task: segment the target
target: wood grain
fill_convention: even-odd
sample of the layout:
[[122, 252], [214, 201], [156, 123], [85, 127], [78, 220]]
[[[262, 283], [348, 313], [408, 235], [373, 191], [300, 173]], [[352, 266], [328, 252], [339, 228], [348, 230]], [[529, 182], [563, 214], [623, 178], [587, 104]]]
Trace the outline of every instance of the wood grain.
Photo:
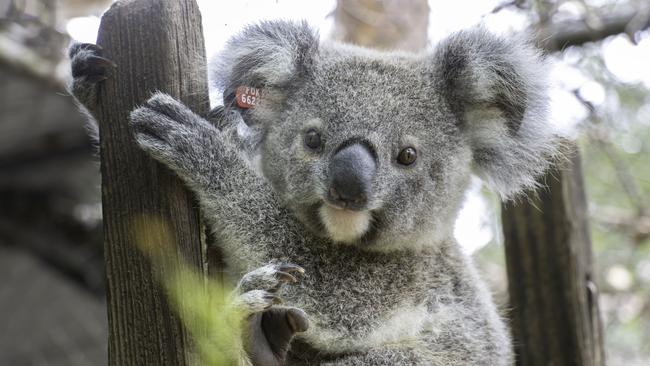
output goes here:
[[[111, 78], [100, 86], [98, 113], [100, 132], [102, 192], [109, 328], [109, 364], [114, 366], [171, 365], [186, 365], [190, 363], [188, 335], [173, 313], [158, 282], [160, 272], [168, 271], [179, 265], [183, 258], [198, 270], [206, 271], [205, 246], [201, 239], [201, 224], [196, 202], [173, 173], [155, 162], [138, 149], [128, 127], [128, 114], [136, 106], [147, 100], [154, 91], [159, 90], [178, 98], [197, 113], [204, 114], [209, 110], [205, 55], [200, 13], [194, 0], [134, 0], [116, 2], [102, 18], [97, 44], [104, 48], [105, 55], [118, 65]], [[162, 267], [152, 267], [136, 246], [134, 240], [135, 222], [147, 217], [161, 220], [175, 236], [171, 240], [179, 246], [181, 254], [173, 250], [166, 251]], [[162, 233], [148, 231], [143, 239], [145, 245], [159, 245], [166, 239]]]
[[592, 270], [592, 257], [586, 203], [580, 158], [576, 147], [572, 146], [569, 153], [570, 159], [567, 163], [548, 172], [543, 181], [547, 186], [528, 201], [516, 203], [505, 203], [502, 207], [502, 218], [505, 242], [513, 337], [518, 365], [532, 366], [543, 365], [604, 365], [602, 330], [599, 318], [597, 296]]

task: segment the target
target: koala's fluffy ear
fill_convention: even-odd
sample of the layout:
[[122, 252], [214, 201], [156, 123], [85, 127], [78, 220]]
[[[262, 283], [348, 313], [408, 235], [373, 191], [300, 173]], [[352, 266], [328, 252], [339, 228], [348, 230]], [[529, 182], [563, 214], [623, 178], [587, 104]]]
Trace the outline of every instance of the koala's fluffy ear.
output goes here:
[[434, 50], [434, 74], [435, 86], [447, 104], [472, 147], [475, 171], [481, 177], [504, 198], [512, 197], [523, 189], [536, 187], [536, 178], [542, 174], [556, 154], [558, 138], [547, 116], [549, 100], [546, 80], [550, 65], [524, 38], [504, 39], [492, 34], [481, 28], [458, 33], [441, 42]]
[[225, 107], [233, 106], [235, 101], [235, 89], [240, 86], [248, 86], [262, 89], [263, 94], [263, 105], [256, 108], [255, 115], [273, 113], [282, 103], [291, 91], [293, 86], [308, 73], [318, 50], [319, 38], [317, 33], [308, 26], [306, 22], [270, 21], [265, 21], [258, 24], [249, 26], [237, 35], [230, 39], [224, 49], [214, 60], [212, 79], [218, 89], [223, 92]]

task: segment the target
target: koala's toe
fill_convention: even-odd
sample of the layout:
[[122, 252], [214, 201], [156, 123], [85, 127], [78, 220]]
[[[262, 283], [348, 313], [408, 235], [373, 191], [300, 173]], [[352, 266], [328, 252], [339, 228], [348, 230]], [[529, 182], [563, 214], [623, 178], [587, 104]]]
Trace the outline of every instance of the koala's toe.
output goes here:
[[236, 305], [246, 314], [252, 314], [259, 313], [270, 308], [272, 306], [282, 304], [282, 299], [278, 296], [268, 291], [262, 290], [251, 290], [238, 296], [235, 301]]
[[250, 357], [253, 365], [266, 365], [273, 366], [278, 365], [283, 365], [292, 339], [296, 332], [301, 332], [307, 329], [309, 324], [306, 315], [302, 310], [295, 308], [274, 307], [262, 313], [251, 316], [248, 323], [247, 341], [245, 344], [246, 350]]
[[131, 111], [129, 118], [130, 125], [134, 132], [142, 134], [148, 135], [162, 141], [167, 140], [167, 136], [172, 127], [166, 117], [147, 107], [141, 107]]
[[305, 272], [304, 268], [301, 267], [297, 265], [290, 263], [282, 263], [278, 265], [279, 272], [280, 271], [290, 273], [295, 273], [304, 274]]
[[266, 290], [270, 292], [275, 292], [279, 290], [283, 284], [288, 284], [297, 282], [296, 274], [304, 274], [305, 270], [301, 267], [294, 264], [286, 263], [271, 263], [254, 270], [244, 275], [237, 286], [240, 293], [246, 292], [251, 290], [258, 289]]
[[286, 312], [286, 319], [287, 323], [291, 329], [295, 333], [303, 332], [309, 329], [309, 321], [307, 315], [303, 310], [296, 308], [288, 308]]
[[183, 146], [187, 146], [187, 142], [182, 139], [183, 134], [178, 125], [167, 117], [147, 107], [140, 107], [131, 112], [129, 119], [130, 125], [136, 141], [141, 148], [149, 153], [159, 161], [168, 165], [172, 168], [176, 168], [180, 159]]
[[117, 65], [112, 61], [104, 57], [101, 47], [93, 44], [78, 44], [72, 46], [69, 52], [71, 59], [71, 70], [73, 78], [78, 79], [83, 79], [89, 82], [96, 82], [104, 80], [108, 78], [110, 72], [109, 70], [117, 67]]
[[287, 272], [278, 271], [275, 275], [278, 281], [282, 283], [293, 283], [297, 282], [297, 278], [289, 273]]
[[183, 106], [182, 104], [168, 94], [161, 92], [155, 92], [145, 103], [146, 106], [170, 117], [180, 114], [179, 111]]
[[203, 119], [194, 113], [182, 103], [167, 94], [160, 92], [156, 92], [152, 96], [145, 104], [145, 106], [159, 113], [180, 124], [187, 126], [191, 126], [197, 123], [202, 124]]

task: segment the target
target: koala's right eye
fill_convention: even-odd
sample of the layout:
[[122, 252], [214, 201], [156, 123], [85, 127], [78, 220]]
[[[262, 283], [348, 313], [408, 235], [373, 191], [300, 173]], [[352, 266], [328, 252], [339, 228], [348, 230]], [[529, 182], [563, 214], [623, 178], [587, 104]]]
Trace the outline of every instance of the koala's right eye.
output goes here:
[[310, 129], [305, 135], [304, 142], [307, 147], [313, 150], [319, 149], [320, 148], [322, 143], [321, 138], [319, 132], [313, 129]]

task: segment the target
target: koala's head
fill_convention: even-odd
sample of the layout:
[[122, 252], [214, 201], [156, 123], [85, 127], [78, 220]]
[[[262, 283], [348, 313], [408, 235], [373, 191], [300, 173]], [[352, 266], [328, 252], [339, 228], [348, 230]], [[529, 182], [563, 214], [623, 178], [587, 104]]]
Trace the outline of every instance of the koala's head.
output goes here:
[[241, 85], [262, 89], [261, 99], [255, 107], [242, 112], [248, 123], [265, 132], [260, 153], [264, 174], [295, 215], [313, 232], [339, 242], [351, 243], [370, 249], [404, 248], [446, 238], [450, 235], [472, 170], [506, 198], [535, 185], [535, 179], [546, 167], [555, 150], [555, 136], [546, 122], [545, 62], [527, 43], [499, 38], [479, 29], [455, 34], [429, 51], [417, 54], [379, 52], [353, 46], [333, 43], [319, 44], [318, 35], [304, 23], [267, 22], [249, 27], [230, 41], [215, 65], [217, 87], [224, 91], [224, 105], [235, 108], [235, 89]]

